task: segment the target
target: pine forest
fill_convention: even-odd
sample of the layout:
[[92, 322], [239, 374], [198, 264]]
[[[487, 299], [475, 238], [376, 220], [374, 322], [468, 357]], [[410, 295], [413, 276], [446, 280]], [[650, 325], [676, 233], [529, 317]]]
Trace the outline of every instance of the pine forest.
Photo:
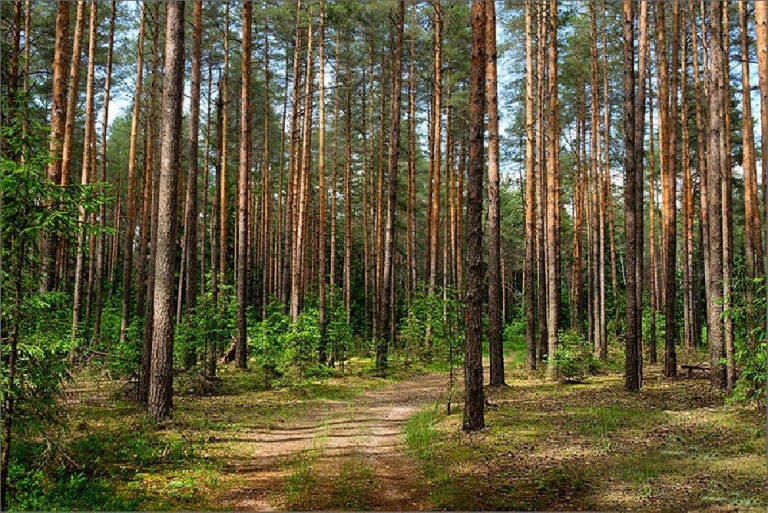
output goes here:
[[0, 303], [1, 403], [0, 510], [536, 510], [759, 511], [768, 507], [767, 317], [768, 214], [768, 0], [1, 0], [0, 5]]

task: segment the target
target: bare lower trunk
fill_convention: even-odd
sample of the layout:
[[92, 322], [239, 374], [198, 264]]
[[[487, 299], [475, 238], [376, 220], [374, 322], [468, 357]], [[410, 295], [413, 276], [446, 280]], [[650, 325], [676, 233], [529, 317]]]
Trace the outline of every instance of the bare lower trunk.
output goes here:
[[165, 38], [165, 78], [163, 90], [163, 108], [161, 137], [158, 223], [156, 261], [154, 271], [156, 275], [154, 293], [153, 338], [148, 400], [148, 412], [156, 422], [171, 416], [173, 371], [172, 370], [174, 333], [173, 312], [173, 284], [176, 241], [176, 228], [177, 166], [180, 161], [184, 63], [184, 1], [170, 2], [167, 7]]

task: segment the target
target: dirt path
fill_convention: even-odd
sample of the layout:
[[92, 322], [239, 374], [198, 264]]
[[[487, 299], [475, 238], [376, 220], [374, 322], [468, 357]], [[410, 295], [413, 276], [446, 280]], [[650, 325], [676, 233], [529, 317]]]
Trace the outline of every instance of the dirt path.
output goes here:
[[[445, 391], [447, 376], [443, 374], [430, 374], [413, 378], [362, 394], [349, 401], [324, 401], [319, 408], [286, 427], [274, 429], [247, 429], [239, 434], [238, 443], [243, 443], [245, 457], [229, 465], [226, 471], [237, 475], [235, 486], [226, 491], [218, 502], [223, 508], [239, 510], [269, 510], [297, 504], [285, 496], [286, 480], [290, 475], [299, 487], [308, 485], [315, 500], [300, 498], [298, 505], [303, 508], [338, 509], [348, 500], [358, 501], [345, 504], [355, 509], [384, 510], [423, 510], [429, 508], [427, 487], [415, 461], [403, 452], [403, 429], [406, 421], [423, 407], [436, 402]], [[343, 495], [359, 496], [349, 498]]]

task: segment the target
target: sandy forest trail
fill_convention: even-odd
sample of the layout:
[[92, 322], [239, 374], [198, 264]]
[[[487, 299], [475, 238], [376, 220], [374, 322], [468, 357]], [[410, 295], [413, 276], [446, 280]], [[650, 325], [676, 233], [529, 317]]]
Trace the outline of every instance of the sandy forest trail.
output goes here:
[[434, 403], [444, 395], [447, 388], [447, 374], [423, 375], [365, 392], [348, 401], [322, 401], [318, 408], [284, 427], [265, 429], [247, 428], [238, 435], [244, 458], [230, 463], [225, 471], [237, 476], [236, 484], [224, 492], [217, 502], [222, 508], [238, 510], [272, 510], [288, 506], [284, 491], [287, 476], [291, 473], [291, 462], [303, 461], [312, 482], [312, 493], [319, 501], [311, 501], [310, 505], [330, 504], [324, 498], [340, 491], [334, 487], [334, 480], [356, 469], [365, 469], [368, 492], [365, 503], [356, 505], [371, 510], [429, 510], [428, 490], [417, 464], [404, 450], [403, 429], [408, 419], [424, 407]]

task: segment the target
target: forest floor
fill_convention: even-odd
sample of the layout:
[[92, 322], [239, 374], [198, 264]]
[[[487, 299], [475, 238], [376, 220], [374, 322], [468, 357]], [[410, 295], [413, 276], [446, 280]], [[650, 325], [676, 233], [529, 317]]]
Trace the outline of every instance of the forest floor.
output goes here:
[[182, 395], [174, 399], [174, 419], [155, 429], [133, 403], [120, 397], [118, 383], [90, 378], [75, 381], [65, 393], [70, 425], [67, 457], [85, 473], [101, 479], [121, 501], [99, 509], [96, 497], [85, 509], [350, 510], [532, 510], [755, 510], [768, 507], [768, 474], [766, 468], [762, 417], [755, 411], [725, 404], [721, 396], [711, 393], [703, 375], [670, 381], [661, 378], [658, 367], [647, 368], [644, 390], [637, 395], [624, 392], [621, 374], [598, 375], [581, 384], [549, 383], [520, 370], [521, 354], [509, 351], [508, 388], [488, 391], [487, 430], [472, 434], [461, 433], [461, 404], [455, 404], [451, 415], [446, 415], [447, 372], [408, 372], [386, 379], [361, 370], [292, 387], [264, 391], [258, 373], [223, 369], [215, 396]]

